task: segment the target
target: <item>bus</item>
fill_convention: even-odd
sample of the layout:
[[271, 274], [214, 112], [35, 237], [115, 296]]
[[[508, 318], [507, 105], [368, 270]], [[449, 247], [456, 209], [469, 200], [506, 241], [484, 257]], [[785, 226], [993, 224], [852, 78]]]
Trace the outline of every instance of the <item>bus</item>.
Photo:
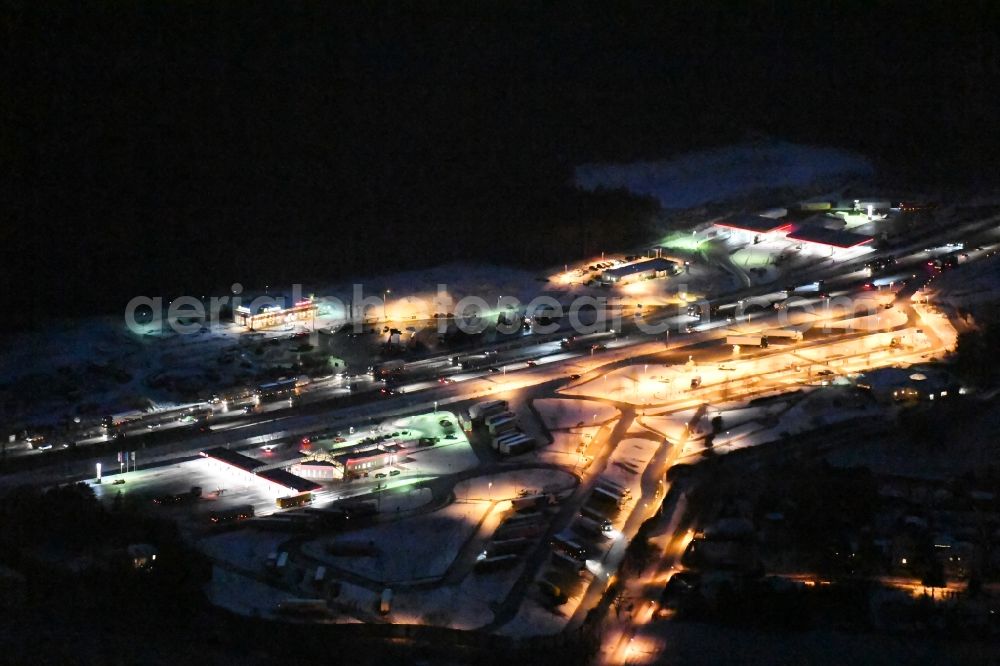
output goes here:
[[276, 499], [276, 506], [281, 509], [300, 507], [312, 501], [312, 494], [307, 492], [292, 496], [284, 497], [280, 497]]
[[469, 415], [474, 424], [481, 424], [486, 416], [506, 411], [508, 410], [508, 402], [505, 400], [490, 400], [472, 405], [469, 409]]

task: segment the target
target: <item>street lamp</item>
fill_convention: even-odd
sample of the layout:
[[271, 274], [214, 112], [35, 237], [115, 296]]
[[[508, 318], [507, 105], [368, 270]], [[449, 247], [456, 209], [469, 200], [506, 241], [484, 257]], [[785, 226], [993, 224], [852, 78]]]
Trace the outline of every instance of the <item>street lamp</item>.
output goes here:
[[492, 489], [493, 483], [492, 481], [488, 482], [489, 498], [491, 502], [492, 500]]
[[383, 319], [387, 321], [387, 296], [392, 293], [390, 289], [385, 289], [383, 295]]

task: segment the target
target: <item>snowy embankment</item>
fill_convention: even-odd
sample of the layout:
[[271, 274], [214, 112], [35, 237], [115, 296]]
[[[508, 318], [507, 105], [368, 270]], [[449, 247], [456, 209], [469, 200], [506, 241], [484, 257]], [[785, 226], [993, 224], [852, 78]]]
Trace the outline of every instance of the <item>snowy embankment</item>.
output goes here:
[[778, 141], [763, 143], [748, 143], [691, 153], [667, 160], [621, 164], [587, 164], [576, 168], [575, 181], [580, 188], [591, 190], [624, 188], [635, 194], [653, 196], [666, 209], [685, 209], [745, 196], [757, 191], [789, 187], [795, 188], [826, 185], [836, 180], [856, 176], [865, 177], [873, 174], [872, 165], [861, 156], [837, 149], [807, 146]]
[[[7, 406], [8, 419], [22, 427], [58, 422], [72, 415], [95, 419], [101, 415], [148, 407], [151, 402], [171, 405], [235, 385], [253, 385], [265, 370], [295, 362], [294, 353], [273, 346], [256, 356], [239, 328], [230, 323], [206, 327], [195, 334], [177, 335], [166, 329], [129, 332], [121, 315], [65, 321], [15, 338], [0, 355], [0, 397]], [[686, 154], [668, 160], [627, 164], [591, 164], [578, 167], [575, 182], [584, 189], [624, 187], [636, 193], [652, 195], [667, 209], [689, 208], [774, 188], [827, 186], [845, 178], [871, 175], [871, 165], [861, 157], [839, 150], [774, 142], [743, 144]], [[384, 313], [399, 322], [417, 322], [454, 309], [454, 303], [465, 296], [478, 296], [491, 305], [504, 296], [526, 303], [542, 292], [566, 301], [574, 294], [572, 285], [562, 287], [542, 280], [535, 273], [510, 267], [455, 263], [422, 269], [313, 285], [297, 292], [287, 285], [268, 292], [289, 302], [304, 293], [316, 293], [320, 305], [315, 327], [336, 326], [345, 319], [347, 302], [359, 308], [361, 295], [377, 299], [367, 310], [374, 317]], [[241, 304], [250, 304], [258, 294], [241, 292]], [[292, 332], [292, 325], [285, 331], [272, 331], [272, 336]], [[388, 297], [384, 306], [377, 298]]]

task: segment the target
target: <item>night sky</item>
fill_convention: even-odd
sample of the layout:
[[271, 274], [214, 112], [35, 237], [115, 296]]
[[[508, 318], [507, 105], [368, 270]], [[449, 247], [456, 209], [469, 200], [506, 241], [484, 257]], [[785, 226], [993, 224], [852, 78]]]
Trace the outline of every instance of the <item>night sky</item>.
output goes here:
[[583, 196], [567, 186], [573, 166], [586, 161], [664, 158], [681, 151], [763, 136], [859, 150], [895, 179], [920, 185], [972, 187], [994, 179], [1000, 150], [996, 90], [1000, 74], [1000, 2], [839, 2], [710, 2], [697, 1], [544, 9], [537, 3], [221, 3], [99, 3], [85, 11], [69, 3], [3, 2], [4, 73], [2, 146], [7, 203], [1, 238], [12, 301], [25, 324], [55, 313], [118, 311], [135, 294], [224, 293], [227, 285], [335, 279], [467, 258], [528, 265], [552, 264], [593, 248], [610, 220], [624, 220], [616, 238], [642, 243], [642, 226], [630, 223], [648, 214], [648, 203], [622, 196]]

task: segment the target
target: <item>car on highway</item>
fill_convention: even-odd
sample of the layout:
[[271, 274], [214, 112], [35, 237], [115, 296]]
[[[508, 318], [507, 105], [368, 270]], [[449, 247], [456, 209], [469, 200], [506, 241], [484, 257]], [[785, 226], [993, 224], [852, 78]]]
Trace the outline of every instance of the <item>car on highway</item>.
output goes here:
[[526, 366], [529, 367], [533, 367], [537, 366], [537, 362], [533, 360], [530, 360], [526, 361]]
[[380, 472], [374, 475], [375, 477], [380, 479], [382, 478], [386, 478], [388, 474]]
[[575, 380], [580, 379], [581, 375], [576, 373], [572, 374], [571, 373], [570, 378], [571, 380]]

